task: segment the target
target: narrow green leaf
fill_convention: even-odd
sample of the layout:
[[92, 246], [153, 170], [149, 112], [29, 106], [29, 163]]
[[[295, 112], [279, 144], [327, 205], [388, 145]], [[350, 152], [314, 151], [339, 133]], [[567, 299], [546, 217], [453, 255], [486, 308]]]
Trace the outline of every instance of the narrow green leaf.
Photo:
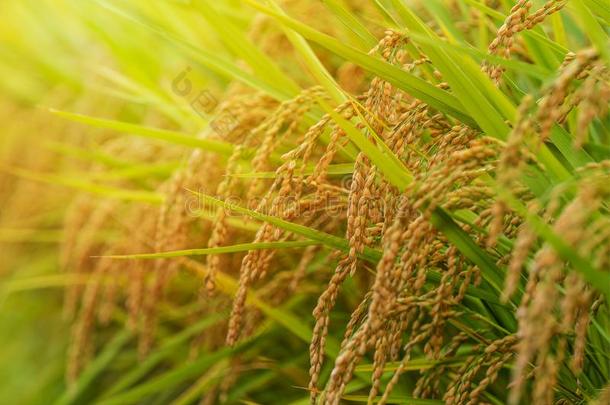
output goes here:
[[251, 243], [239, 244], [212, 248], [192, 249], [155, 253], [148, 253], [121, 255], [115, 255], [99, 256], [112, 259], [148, 259], [169, 258], [218, 254], [234, 253], [268, 249], [281, 249], [298, 248], [310, 246], [319, 245], [321, 242], [311, 241], [290, 241], [286, 242], [273, 242]]
[[[298, 53], [300, 54], [307, 69], [320, 85], [324, 87], [337, 103], [343, 102], [346, 98], [340, 87], [332, 76], [320, 61], [304, 38], [294, 31], [287, 27], [283, 26], [284, 31]], [[267, 0], [268, 4], [278, 13], [285, 14], [281, 7], [273, 0]]]
[[464, 36], [460, 30], [455, 25], [455, 19], [448, 8], [439, 0], [429, 0], [420, 4], [428, 9], [429, 14], [433, 16], [446, 34], [448, 36], [454, 39], [463, 40]]
[[176, 45], [178, 49], [184, 51], [196, 60], [201, 65], [230, 79], [235, 79], [255, 89], [258, 89], [266, 93], [279, 100], [286, 100], [296, 95], [281, 87], [276, 86], [275, 83], [268, 83], [261, 79], [247, 72], [239, 67], [234, 63], [213, 52], [194, 45], [156, 25], [150, 22], [141, 19], [123, 10], [118, 8], [104, 0], [96, 0], [101, 5], [116, 14], [120, 16], [143, 26], [155, 33], [167, 41]]
[[198, 359], [192, 362], [187, 362], [183, 365], [150, 380], [128, 391], [100, 401], [97, 404], [104, 405], [125, 405], [139, 402], [152, 395], [178, 385], [185, 381], [192, 379], [198, 376], [212, 365], [234, 353], [235, 349], [226, 347], [204, 355]]
[[[385, 403], [390, 404], [417, 405], [441, 405], [445, 403], [441, 400], [425, 399], [420, 399], [402, 395], [390, 395]], [[369, 402], [368, 395], [343, 395], [342, 398], [347, 401], [367, 403]], [[374, 401], [377, 402], [382, 398], [378, 396]]]
[[[354, 163], [345, 163], [343, 164], [333, 164], [329, 165], [326, 174], [331, 176], [352, 174], [354, 169]], [[252, 172], [250, 173], [240, 173], [232, 174], [231, 176], [239, 178], [250, 179], [272, 179], [276, 177], [276, 172]], [[313, 174], [315, 168], [312, 166], [308, 166], [303, 172], [304, 175], [309, 175]]]
[[35, 181], [59, 185], [80, 190], [94, 194], [98, 194], [102, 196], [112, 198], [129, 201], [145, 202], [155, 204], [161, 204], [164, 200], [164, 196], [156, 192], [124, 189], [106, 186], [85, 181], [78, 179], [55, 175], [39, 173], [34, 172], [18, 168], [5, 168], [5, 171], [20, 177]]
[[[447, 237], [454, 246], [472, 262], [481, 269], [483, 277], [496, 292], [500, 295], [502, 280], [500, 276], [501, 272], [489, 255], [475, 243], [465, 231], [461, 229], [445, 211], [437, 207], [432, 213], [431, 221], [436, 228]], [[380, 168], [390, 183], [397, 187], [400, 191], [404, 190], [413, 179], [407, 169], [396, 164], [396, 159], [391, 159], [392, 153], [388, 150], [390, 156], [382, 154], [380, 150], [374, 145], [352, 124], [336, 113], [331, 114], [327, 105], [327, 110], [347, 134], [350, 139], [355, 142], [362, 151], [366, 153], [374, 164], [381, 164]], [[501, 311], [503, 318], [511, 324], [506, 327], [513, 329], [515, 325], [513, 321], [505, 311]]]
[[173, 399], [169, 405], [188, 405], [194, 403], [201, 398], [204, 393], [216, 383], [222, 379], [229, 369], [229, 359], [222, 359], [207, 370], [204, 373], [198, 380], [185, 391], [180, 394], [177, 398]]
[[[194, 194], [200, 197], [203, 202], [213, 206], [230, 210], [271, 224], [281, 229], [318, 241], [325, 246], [347, 252], [349, 251], [349, 243], [346, 239], [334, 236], [314, 229], [250, 210], [228, 202], [224, 202], [213, 197], [190, 190]], [[436, 220], [444, 227], [450, 230], [449, 235], [458, 235], [449, 239], [474, 263], [484, 266], [480, 269], [484, 272], [484, 277], [493, 277], [486, 274], [497, 274], [496, 265], [486, 265], [494, 261], [485, 257], [486, 253], [472, 241], [464, 241], [468, 236], [462, 229], [457, 226], [447, 214], [438, 215], [435, 210], [434, 216], [440, 217]], [[364, 251], [359, 255], [362, 259], [375, 264], [381, 259], [382, 251], [365, 247]], [[482, 289], [478, 289], [471, 286], [467, 291], [470, 296], [483, 299], [492, 303], [498, 303], [493, 295]], [[429, 270], [428, 280], [437, 284], [440, 280], [440, 274]], [[466, 247], [461, 245], [466, 243]]]
[[50, 111], [56, 115], [69, 120], [89, 125], [94, 127], [108, 129], [131, 134], [147, 138], [162, 140], [173, 144], [192, 147], [214, 152], [225, 155], [229, 155], [233, 152], [234, 146], [229, 143], [215, 140], [199, 138], [179, 132], [163, 129], [154, 128], [113, 120], [93, 117], [85, 115], [51, 109]]
[[334, 38], [320, 32], [290, 17], [278, 13], [262, 5], [254, 0], [243, 0], [253, 7], [273, 17], [282, 23], [296, 31], [305, 38], [322, 46], [334, 53], [360, 66], [384, 79], [440, 111], [447, 113], [467, 123], [473, 123], [473, 121], [456, 98], [450, 94], [411, 74], [397, 67], [340, 42]]
[[301, 91], [300, 87], [278, 67], [272, 59], [260, 50], [246, 38], [243, 32], [236, 27], [229, 19], [216, 11], [213, 2], [206, 7], [202, 9], [202, 13], [206, 20], [214, 29], [227, 48], [246, 62], [253, 70], [255, 76], [260, 78], [267, 83], [273, 83], [278, 88], [283, 88], [285, 92], [296, 95]]
[[610, 43], [608, 34], [600, 24], [587, 6], [586, 1], [577, 1], [568, 3], [568, 7], [577, 17], [580, 22], [584, 32], [589, 38], [599, 53], [601, 55], [605, 58], [607, 63], [610, 63]]
[[55, 405], [65, 405], [81, 403], [79, 399], [83, 393], [95, 380], [112, 362], [127, 342], [131, 339], [132, 335], [130, 331], [124, 330], [118, 333], [112, 340], [105, 345], [104, 349], [83, 372], [77, 381], [74, 387], [66, 391], [55, 403]]
[[[548, 37], [543, 36], [538, 32], [529, 30], [520, 33], [526, 38], [534, 41], [538, 46], [547, 48], [553, 51], [556, 56], [563, 57], [570, 50], [555, 41], [550, 40]], [[477, 0], [462, 0], [465, 2], [481, 11], [485, 14], [493, 18], [499, 22], [504, 22], [507, 17], [506, 15], [484, 4]]]
[[[223, 208], [245, 215], [249, 216], [255, 219], [269, 223], [279, 228], [308, 238], [314, 241], [317, 241], [328, 247], [345, 251], [349, 251], [349, 242], [345, 239], [308, 227], [294, 223], [272, 216], [253, 211], [228, 202], [224, 202], [213, 197], [190, 190], [192, 193], [200, 197], [204, 203], [210, 204], [216, 207]], [[366, 260], [376, 264], [380, 257], [380, 252], [366, 247], [361, 257]]]
[[168, 178], [173, 173], [181, 167], [181, 163], [177, 162], [168, 162], [170, 163], [152, 164], [140, 164], [132, 165], [128, 167], [119, 169], [97, 172], [82, 173], [82, 177], [90, 177], [99, 180], [105, 181], [135, 179], [162, 178]]
[[607, 26], [610, 26], [610, 6], [609, 8], [605, 0], [583, 0], [587, 6], [591, 11], [593, 13], [601, 17], [604, 21]]
[[207, 328], [217, 323], [224, 316], [221, 314], [215, 314], [207, 317], [190, 326], [184, 330], [174, 335], [164, 342], [161, 347], [154, 351], [136, 367], [132, 369], [121, 377], [104, 395], [104, 397], [109, 397], [122, 391], [128, 388], [141, 379], [163, 360], [172, 355], [177, 347], [200, 333]]
[[[463, 364], [467, 358], [466, 354], [461, 356], [455, 357], [448, 359], [436, 360], [423, 357], [410, 359], [406, 364], [403, 369], [407, 371], [426, 370], [438, 366], [457, 367]], [[355, 372], [368, 373], [373, 372], [375, 368], [375, 364], [361, 364], [355, 367]], [[384, 368], [384, 372], [391, 372], [397, 370], [400, 365], [400, 362], [388, 362]]]
[[378, 42], [376, 38], [360, 21], [358, 17], [349, 12], [341, 0], [322, 0], [323, 3], [333, 12], [346, 28], [350, 30], [358, 40], [362, 50], [368, 51], [376, 46]]
[[501, 272], [494, 262], [484, 250], [477, 245], [463, 229], [458, 226], [444, 210], [436, 208], [430, 220], [437, 230], [444, 234], [454, 246], [472, 262], [477, 265], [482, 272], [484, 278], [497, 293], [501, 293], [502, 289], [501, 287], [502, 283]]
[[482, 61], [486, 60], [495, 64], [500, 65], [508, 69], [542, 80], [549, 78], [553, 72], [543, 67], [531, 63], [527, 63], [503, 58], [499, 56], [489, 54], [471, 46], [466, 44], [455, 43], [444, 41], [440, 41], [415, 33], [410, 33], [410, 37], [419, 43], [425, 44], [436, 48], [451, 51], [464, 53], [473, 57], [478, 61]]
[[58, 142], [50, 141], [42, 145], [45, 147], [55, 152], [78, 159], [85, 160], [91, 162], [99, 163], [116, 168], [129, 166], [132, 164], [128, 161], [118, 159], [108, 154], [98, 151]]
[[513, 210], [526, 219], [536, 233], [554, 248], [561, 258], [571, 263], [574, 269], [582, 274], [585, 279], [589, 283], [600, 292], [605, 295], [609, 303], [610, 301], [610, 274], [595, 268], [586, 257], [584, 258], [558, 235], [541, 218], [534, 214], [530, 213], [524, 205], [508, 191], [496, 185], [496, 190], [500, 196]]
[[0, 242], [5, 243], [56, 243], [62, 240], [61, 239], [63, 234], [62, 230], [39, 229], [12, 228], [0, 228]]
[[[356, 126], [331, 109], [322, 99], [317, 101], [322, 107], [345, 132], [351, 141], [355, 143], [359, 149], [367, 155], [371, 160], [383, 173], [387, 178], [389, 182], [396, 186], [402, 191], [413, 181], [413, 177], [401, 161], [392, 157], [394, 156], [381, 139], [377, 136], [377, 144], [373, 144]], [[377, 145], [384, 145], [379, 148]]]
[[[310, 325], [304, 322], [288, 310], [270, 305], [264, 302], [258, 295], [255, 289], [250, 288], [246, 300], [247, 305], [251, 305], [256, 307], [262, 311], [267, 317], [283, 327], [308, 344], [311, 340], [312, 334]], [[230, 295], [234, 295], [238, 289], [238, 280], [223, 272], [219, 272], [216, 276], [217, 287], [224, 293]], [[337, 356], [339, 349], [339, 345], [333, 338], [329, 336], [327, 345], [325, 349], [326, 353], [333, 358]], [[203, 275], [207, 274], [207, 270], [202, 264], [191, 259], [187, 259], [187, 263], [195, 269], [202, 271]]]
[[381, 15], [384, 19], [387, 24], [393, 27], [398, 27], [399, 25], [395, 18], [393, 16], [390, 10], [383, 4], [381, 0], [372, 0], [373, 4], [377, 10]]
[[[379, 148], [384, 155], [384, 157], [391, 160], [387, 168], [389, 170], [397, 170], [399, 174], [408, 177], [412, 183], [413, 178], [407, 167], [404, 164], [385, 143], [382, 138], [378, 135], [363, 115], [361, 109], [365, 110], [364, 106], [356, 100], [352, 99], [353, 104], [357, 105], [356, 112], [361, 122], [365, 125], [369, 135], [375, 140], [374, 146]], [[418, 152], [416, 148], [411, 148], [417, 153], [425, 159], [429, 159], [424, 155]]]
[[[426, 44], [421, 44], [423, 50], [432, 61], [435, 67], [439, 69], [468, 113], [488, 135], [501, 139], [505, 139], [509, 131], [509, 126], [505, 123], [506, 119], [512, 120], [516, 111], [515, 107], [500, 90], [496, 88], [489, 78], [482, 73], [479, 66], [475, 64], [471, 59], [460, 53], [452, 51], [445, 51]], [[410, 31], [435, 41], [442, 41], [430, 28], [423, 23], [419, 17], [400, 0], [392, 0], [392, 1], [405, 25]]]

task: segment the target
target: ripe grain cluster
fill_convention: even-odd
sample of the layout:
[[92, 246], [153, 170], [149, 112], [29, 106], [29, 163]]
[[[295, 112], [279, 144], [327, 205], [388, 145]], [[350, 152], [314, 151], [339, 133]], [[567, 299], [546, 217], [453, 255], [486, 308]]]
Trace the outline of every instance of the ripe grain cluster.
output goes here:
[[[121, 5], [103, 1], [98, 6], [144, 38], [157, 38], [171, 61], [190, 60], [188, 87], [204, 82], [219, 95], [214, 111], [204, 117], [168, 88], [170, 63], [159, 62], [144, 43], [130, 43], [118, 29], [108, 33], [101, 51], [108, 66], [96, 72], [96, 82], [111, 94], [101, 96], [91, 89], [55, 90], [47, 102], [64, 111], [55, 112], [76, 135], [59, 140], [83, 151], [91, 147], [77, 133], [101, 127], [103, 137], [86, 163], [74, 166], [89, 177], [76, 180], [60, 168], [55, 175], [41, 175], [34, 166], [7, 165], [7, 175], [81, 190], [62, 211], [62, 239], [57, 249], [62, 272], [86, 281], [66, 283], [63, 311], [71, 326], [63, 401], [100, 400], [104, 403], [142, 403], [161, 393], [163, 403], [303, 403], [337, 405], [341, 403], [468, 404], [604, 404], [610, 402], [610, 213], [610, 69], [608, 11], [595, 0], [579, 1], [273, 1], [179, 2], [153, 6], [133, 0]], [[126, 336], [113, 356], [123, 352], [122, 379], [101, 361], [121, 332]], [[103, 119], [94, 107], [98, 99], [109, 103]], [[83, 19], [81, 6], [74, 6], [73, 15]], [[91, 387], [90, 372], [102, 383]], [[210, 38], [210, 50], [202, 46], [201, 38]], [[137, 44], [137, 56], [123, 54]], [[95, 38], [94, 27], [80, 27]], [[222, 116], [228, 125], [211, 125]]]

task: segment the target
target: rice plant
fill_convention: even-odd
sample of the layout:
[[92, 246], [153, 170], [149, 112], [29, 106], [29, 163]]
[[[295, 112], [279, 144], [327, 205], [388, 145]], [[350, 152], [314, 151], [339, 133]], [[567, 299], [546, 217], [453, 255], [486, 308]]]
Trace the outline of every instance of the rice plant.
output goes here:
[[8, 0], [0, 3], [0, 115], [2, 119], [0, 151], [0, 306], [0, 403], [39, 404], [494, 404], [610, 404], [610, 5], [604, 0], [94, 0]]

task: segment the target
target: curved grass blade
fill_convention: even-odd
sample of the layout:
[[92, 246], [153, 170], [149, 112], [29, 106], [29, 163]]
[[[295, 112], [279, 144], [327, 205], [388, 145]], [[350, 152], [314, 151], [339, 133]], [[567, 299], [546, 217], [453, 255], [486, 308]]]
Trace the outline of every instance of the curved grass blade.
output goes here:
[[[450, 215], [440, 208], [436, 208], [433, 212], [430, 220], [435, 227], [448, 238], [451, 243], [457, 247], [460, 252], [481, 269], [484, 278], [497, 293], [501, 293], [502, 278], [500, 269], [496, 265], [494, 260], [481, 248], [473, 241], [467, 233], [454, 222]], [[412, 176], [405, 167], [395, 162], [400, 162], [389, 149], [385, 149], [386, 154], [383, 153], [364, 136], [355, 126], [339, 115], [329, 111], [331, 115], [348, 136], [371, 160], [374, 164], [378, 165], [390, 183], [397, 187], [400, 191], [404, 191], [412, 180]], [[515, 326], [506, 313], [506, 321], [510, 322], [510, 326]]]
[[132, 333], [127, 330], [121, 330], [111, 341], [106, 344], [104, 349], [86, 369], [81, 375], [73, 388], [66, 391], [55, 403], [55, 405], [68, 405], [81, 403], [79, 398], [84, 392], [94, 381], [110, 364], [132, 337]]
[[610, 63], [610, 46], [609, 36], [606, 30], [599, 23], [587, 5], [585, 1], [568, 2], [568, 7], [577, 17], [580, 22], [584, 32], [589, 38], [599, 53], [601, 55], [605, 58], [607, 63]]
[[124, 160], [116, 159], [115, 157], [105, 153], [80, 147], [59, 142], [48, 141], [42, 146], [63, 155], [87, 161], [100, 163], [110, 167], [117, 168], [126, 167], [132, 165], [132, 163]]
[[102, 405], [125, 405], [139, 402], [153, 394], [169, 389], [176, 386], [184, 381], [191, 379], [199, 375], [207, 369], [218, 362], [236, 352], [238, 348], [230, 348], [226, 347], [203, 356], [196, 360], [188, 363], [152, 379], [128, 391], [106, 399], [103, 399], [97, 403]]
[[582, 274], [586, 281], [588, 282], [600, 292], [605, 295], [607, 301], [610, 303], [610, 274], [602, 271], [594, 267], [590, 262], [571, 247], [558, 235], [540, 218], [536, 215], [530, 213], [522, 203], [508, 191], [496, 185], [496, 190], [502, 199], [516, 212], [528, 221], [536, 233], [554, 248], [561, 258], [571, 263], [574, 269]]
[[286, 92], [297, 95], [301, 90], [299, 86], [274, 63], [272, 59], [251, 43], [241, 31], [227, 18], [220, 13], [216, 12], [213, 4], [209, 4], [209, 6], [202, 9], [202, 13], [206, 20], [218, 34], [220, 38], [227, 48], [244, 60], [253, 70], [255, 76], [260, 78], [267, 83], [273, 83], [278, 88], [283, 88]]
[[14, 175], [27, 179], [40, 182], [59, 185], [84, 191], [89, 193], [96, 194], [106, 197], [128, 201], [144, 202], [155, 204], [161, 204], [164, 200], [164, 196], [156, 192], [124, 189], [97, 184], [78, 179], [33, 172], [19, 168], [4, 168], [5, 171]]
[[3, 283], [2, 290], [2, 294], [9, 294], [15, 292], [27, 291], [50, 288], [60, 288], [70, 285], [90, 283], [91, 277], [87, 275], [66, 273], [66, 274], [20, 278], [16, 278]]
[[[538, 46], [545, 47], [553, 51], [556, 56], [563, 57], [570, 50], [565, 47], [543, 35], [538, 32], [529, 30], [531, 31], [525, 31], [521, 33], [526, 38], [538, 43]], [[462, 0], [487, 15], [493, 18], [499, 22], [503, 22], [507, 17], [506, 15], [484, 4], [477, 0]]]
[[584, 0], [584, 2], [591, 11], [603, 19], [606, 25], [610, 26], [610, 6], [609, 8], [604, 0]]
[[347, 10], [341, 0], [322, 0], [323, 3], [330, 9], [346, 28], [352, 32], [355, 43], [356, 41], [360, 46], [361, 50], [366, 51], [375, 47], [378, 41], [375, 36], [362, 24], [358, 18]]
[[94, 90], [131, 103], [144, 104], [153, 106], [174, 122], [178, 124], [183, 125], [186, 121], [199, 127], [201, 123], [206, 124], [209, 122], [191, 108], [188, 108], [176, 102], [170, 97], [160, 89], [150, 83], [139, 83], [136, 79], [125, 74], [106, 67], [97, 67], [91, 68], [96, 74], [110, 83], [103, 85], [92, 84], [90, 87]]
[[[312, 228], [286, 221], [276, 217], [267, 215], [235, 205], [195, 191], [188, 190], [201, 198], [203, 202], [216, 207], [222, 208], [251, 217], [257, 220], [269, 223], [279, 228], [308, 238], [319, 242], [327, 247], [347, 252], [349, 251], [349, 243], [346, 239], [325, 233]], [[463, 254], [481, 268], [485, 281], [489, 274], [495, 274], [499, 272], [492, 259], [487, 257], [487, 253], [474, 243], [466, 233], [444, 212], [440, 214], [435, 211], [432, 216], [437, 218], [437, 223], [442, 229], [447, 230], [447, 236]], [[493, 295], [480, 288], [469, 287], [467, 291], [470, 296], [486, 300], [491, 304], [497, 304], [498, 302]], [[378, 262], [382, 255], [381, 251], [365, 247], [364, 251], [359, 255], [362, 259], [374, 264]], [[429, 275], [429, 281], [436, 283], [440, 282], [440, 274], [430, 270]], [[498, 278], [491, 278], [493, 282], [498, 282]]]
[[[452, 51], [447, 52], [422, 43], [422, 49], [432, 61], [435, 67], [441, 72], [468, 113], [487, 134], [501, 139], [505, 139], [510, 129], [504, 120], [513, 120], [516, 111], [515, 107], [501, 91], [495, 87], [489, 78], [482, 73], [479, 66], [474, 63], [471, 59], [460, 53]], [[442, 41], [419, 17], [400, 0], [391, 0], [405, 26], [410, 31], [438, 42]]]
[[131, 134], [147, 138], [162, 140], [177, 145], [187, 146], [215, 152], [224, 155], [229, 155], [233, 152], [234, 146], [229, 143], [216, 140], [197, 138], [193, 136], [179, 132], [163, 129], [154, 128], [108, 119], [98, 118], [80, 114], [50, 109], [50, 112], [60, 117], [73, 121], [99, 128], [108, 129]]
[[59, 230], [39, 229], [11, 228], [0, 228], [0, 243], [56, 243], [60, 242], [63, 234], [63, 232]]
[[[426, 370], [441, 365], [449, 367], [457, 367], [463, 364], [466, 359], [467, 361], [467, 355], [462, 355], [454, 357], [450, 359], [436, 360], [423, 357], [421, 358], [415, 358], [410, 360], [403, 366], [405, 371], [411, 371]], [[357, 373], [368, 373], [373, 372], [375, 368], [374, 364], [361, 364], [356, 366], [355, 371]], [[384, 371], [387, 372], [395, 371], [399, 366], [401, 362], [389, 362], [384, 366]]]
[[131, 370], [126, 374], [121, 376], [120, 380], [105, 393], [104, 397], [108, 397], [112, 395], [120, 392], [128, 388], [141, 379], [150, 371], [163, 360], [174, 352], [175, 348], [184, 343], [204, 330], [219, 321], [223, 318], [223, 314], [215, 314], [207, 317], [190, 326], [184, 330], [173, 336], [163, 343], [163, 345], [144, 360], [135, 368]]
[[373, 0], [373, 5], [384, 19], [386, 23], [387, 24], [393, 27], [398, 27], [399, 25], [398, 21], [396, 20], [392, 14], [382, 2], [381, 0]]
[[[247, 296], [246, 303], [259, 309], [270, 319], [276, 322], [308, 344], [311, 340], [312, 333], [310, 326], [305, 323], [300, 319], [289, 311], [276, 307], [271, 306], [258, 297], [256, 290], [250, 289]], [[238, 283], [236, 279], [223, 272], [219, 272], [216, 276], [217, 287], [224, 293], [232, 296], [238, 290]], [[207, 276], [207, 269], [203, 264], [191, 259], [185, 259], [184, 264], [200, 276]], [[339, 348], [338, 343], [329, 337], [329, 342], [326, 349], [329, 356], [336, 357]]]
[[171, 177], [169, 176], [182, 166], [180, 162], [168, 162], [170, 163], [150, 164], [141, 164], [131, 165], [130, 167], [107, 171], [84, 173], [83, 177], [88, 176], [95, 179], [108, 181], [115, 180], [137, 179], [160, 178], [165, 179]]
[[[161, 36], [165, 40], [177, 45], [179, 49], [183, 49], [201, 65], [222, 75], [230, 79], [234, 79], [239, 81], [254, 89], [257, 89], [280, 101], [284, 101], [292, 98], [297, 94], [287, 91], [285, 87], [280, 86], [274, 81], [270, 82], [266, 82], [240, 68], [234, 63], [223, 58], [212, 52], [207, 51], [192, 44], [178, 37], [174, 34], [168, 32], [163, 28], [142, 19], [114, 6], [105, 0], [97, 0], [102, 6], [122, 17], [141, 25]], [[312, 126], [320, 118], [313, 111], [305, 115]], [[354, 158], [352, 151], [346, 148], [340, 147], [340, 153], [350, 158]], [[324, 133], [321, 138], [324, 142], [328, 141], [327, 133]]]
[[155, 253], [148, 253], [121, 255], [98, 256], [100, 257], [114, 259], [150, 259], [169, 258], [218, 254], [245, 252], [257, 250], [272, 249], [283, 249], [298, 248], [322, 244], [316, 241], [289, 241], [287, 242], [273, 242], [251, 243], [239, 244], [212, 248], [192, 249]]
[[222, 379], [229, 369], [229, 359], [223, 359], [211, 367], [192, 385], [185, 391], [178, 396], [177, 398], [173, 399], [169, 405], [188, 405], [194, 403], [215, 383]]
[[321, 98], [318, 102], [322, 107], [345, 132], [351, 141], [355, 143], [357, 147], [367, 155], [371, 160], [384, 174], [390, 183], [403, 190], [413, 181], [413, 177], [406, 167], [394, 155], [380, 138], [375, 134], [377, 143], [373, 144], [356, 126], [331, 109]]
[[[501, 140], [505, 140], [510, 132], [510, 128], [506, 121], [512, 122], [515, 118], [516, 112], [516, 107], [500, 89], [483, 73], [478, 65], [468, 57], [456, 51], [447, 51], [423, 44], [422, 48], [441, 72], [469, 114], [488, 135]], [[415, 13], [399, 0], [392, 0], [407, 28], [415, 33], [436, 41], [442, 41]], [[570, 174], [545, 144], [537, 152], [541, 162], [553, 177], [558, 180], [565, 180], [570, 178]]]
[[182, 39], [160, 27], [150, 22], [141, 20], [142, 19], [116, 7], [105, 0], [97, 0], [97, 2], [105, 8], [122, 17], [141, 25], [157, 34], [164, 39], [174, 44], [180, 49], [184, 51], [194, 58], [199, 63], [209, 69], [230, 79], [236, 79], [255, 89], [258, 89], [266, 93], [279, 100], [285, 100], [291, 98], [295, 95], [283, 88], [277, 86], [275, 82], [268, 83], [238, 67], [236, 64], [214, 53], [194, 45]]
[[[384, 403], [391, 404], [416, 405], [441, 405], [445, 403], [439, 400], [427, 399], [420, 399], [408, 396], [398, 395], [390, 395]], [[341, 398], [347, 401], [363, 403], [370, 403], [367, 395], [343, 395]], [[379, 401], [381, 398], [380, 396], [373, 400], [376, 402]]]
[[[307, 69], [320, 85], [324, 87], [337, 103], [343, 102], [346, 98], [340, 87], [332, 76], [320, 61], [305, 39], [296, 32], [284, 26], [282, 26], [286, 35], [298, 53], [300, 54]], [[281, 7], [273, 0], [267, 0], [271, 7], [279, 13], [285, 14]]]
[[433, 16], [447, 37], [454, 40], [464, 40], [464, 35], [455, 25], [454, 19], [447, 7], [439, 0], [429, 0], [422, 3], [422, 6], [426, 7], [430, 15]]
[[474, 124], [474, 122], [458, 100], [451, 94], [434, 86], [427, 82], [397, 67], [365, 53], [357, 49], [342, 43], [336, 39], [320, 32], [288, 16], [276, 12], [262, 5], [254, 0], [243, 0], [248, 4], [260, 11], [271, 16], [283, 24], [296, 31], [305, 38], [358, 65], [382, 78], [435, 108], [457, 118], [463, 122]]
[[501, 272], [494, 262], [485, 251], [478, 246], [463, 229], [458, 226], [444, 210], [437, 208], [431, 218], [432, 224], [450, 240], [460, 251], [483, 271], [484, 276], [497, 292], [502, 292], [501, 286], [502, 280], [500, 276]]
[[522, 73], [535, 78], [543, 80], [547, 79], [553, 73], [551, 70], [535, 64], [506, 59], [502, 57], [486, 53], [476, 48], [466, 44], [448, 42], [435, 40], [425, 36], [415, 33], [410, 33], [409, 36], [419, 43], [425, 44], [440, 49], [464, 53], [473, 57], [478, 61], [486, 60], [516, 72]]
[[[345, 251], [349, 251], [349, 243], [346, 239], [339, 237], [305, 226], [284, 220], [280, 218], [264, 214], [227, 202], [212, 197], [192, 190], [188, 191], [200, 197], [203, 203], [209, 204], [216, 207], [225, 209], [254, 218], [254, 219], [269, 223], [279, 228], [308, 238], [313, 241], [316, 241], [328, 247]], [[375, 263], [381, 258], [381, 252], [366, 247], [361, 257], [370, 262]]]
[[[354, 170], [354, 163], [344, 163], [342, 164], [332, 164], [328, 166], [326, 174], [332, 176], [345, 175], [352, 174]], [[276, 172], [252, 172], [250, 173], [241, 173], [231, 174], [230, 176], [238, 178], [251, 179], [272, 179], [276, 177]], [[303, 172], [304, 175], [310, 175], [314, 173], [314, 167], [309, 165]]]

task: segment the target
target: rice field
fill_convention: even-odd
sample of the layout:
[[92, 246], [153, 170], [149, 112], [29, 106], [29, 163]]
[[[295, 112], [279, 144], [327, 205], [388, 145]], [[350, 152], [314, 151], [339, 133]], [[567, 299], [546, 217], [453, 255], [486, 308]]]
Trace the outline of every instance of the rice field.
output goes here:
[[610, 405], [610, 3], [602, 0], [7, 0], [0, 3], [0, 404], [201, 405], [223, 404]]

